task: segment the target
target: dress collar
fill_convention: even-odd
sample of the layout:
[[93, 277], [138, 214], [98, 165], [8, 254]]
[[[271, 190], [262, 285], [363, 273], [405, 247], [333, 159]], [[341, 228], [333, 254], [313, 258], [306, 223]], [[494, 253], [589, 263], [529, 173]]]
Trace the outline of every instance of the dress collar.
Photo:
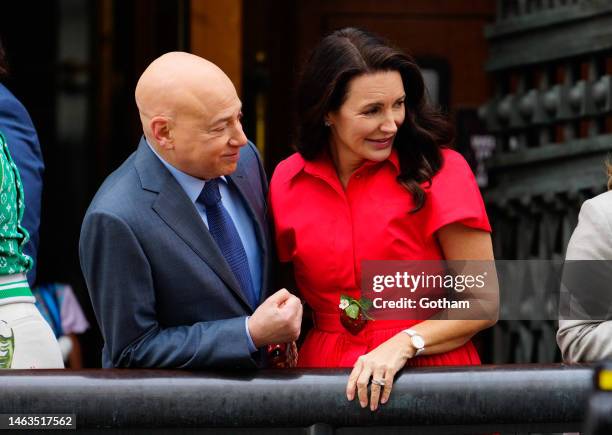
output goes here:
[[[336, 179], [337, 177], [336, 171], [328, 149], [313, 160], [305, 160], [301, 158], [303, 165], [302, 167], [306, 173], [326, 179]], [[385, 160], [381, 162], [371, 161], [366, 161], [356, 172], [360, 172], [367, 168], [373, 167], [379, 165], [390, 164], [399, 175], [400, 169], [399, 159], [396, 148], [393, 148], [389, 157]]]

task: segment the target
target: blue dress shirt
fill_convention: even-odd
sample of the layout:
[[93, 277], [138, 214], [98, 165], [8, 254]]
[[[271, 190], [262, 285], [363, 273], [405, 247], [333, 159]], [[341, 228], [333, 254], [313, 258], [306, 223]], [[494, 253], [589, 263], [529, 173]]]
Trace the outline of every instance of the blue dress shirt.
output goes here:
[[[262, 273], [262, 261], [261, 250], [258, 243], [254, 224], [238, 192], [230, 187], [225, 177], [219, 177], [224, 181], [219, 183], [222, 204], [226, 209], [234, 222], [247, 256], [251, 278], [256, 295], [261, 295]], [[197, 200], [206, 182], [181, 171], [165, 161], [147, 141], [147, 145], [174, 177], [192, 202], [206, 226], [208, 227], [208, 221], [205, 209]], [[251, 353], [258, 351], [253, 342], [248, 329], [248, 315], [245, 319], [245, 327]]]

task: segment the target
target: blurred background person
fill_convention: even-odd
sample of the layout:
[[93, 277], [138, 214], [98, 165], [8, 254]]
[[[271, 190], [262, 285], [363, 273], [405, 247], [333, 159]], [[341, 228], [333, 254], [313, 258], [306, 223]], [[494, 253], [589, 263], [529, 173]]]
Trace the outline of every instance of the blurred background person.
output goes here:
[[90, 325], [70, 285], [62, 283], [41, 284], [31, 290], [36, 298], [36, 306], [51, 327], [59, 343], [63, 360], [70, 369], [78, 369], [83, 367], [82, 351], [79, 337], [89, 329]]

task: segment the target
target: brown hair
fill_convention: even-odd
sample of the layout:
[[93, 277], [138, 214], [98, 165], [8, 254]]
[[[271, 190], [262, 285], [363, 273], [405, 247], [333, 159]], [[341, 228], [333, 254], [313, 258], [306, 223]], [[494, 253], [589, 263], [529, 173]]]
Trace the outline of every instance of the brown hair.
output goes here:
[[400, 161], [400, 173], [396, 179], [412, 194], [415, 204], [414, 213], [422, 208], [425, 202], [425, 193], [420, 184], [431, 181], [442, 165], [441, 146], [449, 144], [453, 138], [453, 130], [444, 117], [427, 102], [425, 86], [421, 71], [412, 57], [393, 47], [380, 37], [356, 28], [346, 28], [334, 32], [323, 39], [313, 51], [304, 68], [297, 91], [297, 121], [296, 148], [305, 160], [313, 160], [329, 145], [330, 130], [324, 126], [324, 118], [328, 113], [339, 109], [346, 99], [348, 86], [351, 80], [360, 75], [384, 71], [397, 71], [401, 75], [405, 90], [406, 120], [398, 130], [394, 143]]

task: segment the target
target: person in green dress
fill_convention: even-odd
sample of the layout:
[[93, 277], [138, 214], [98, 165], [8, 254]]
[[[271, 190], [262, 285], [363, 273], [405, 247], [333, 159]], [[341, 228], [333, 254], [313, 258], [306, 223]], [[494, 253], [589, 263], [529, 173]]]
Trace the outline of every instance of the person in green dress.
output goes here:
[[61, 353], [56, 339], [50, 327], [35, 306], [35, 299], [28, 284], [26, 273], [32, 266], [33, 262], [29, 256], [23, 253], [23, 249], [29, 238], [28, 232], [21, 226], [24, 210], [24, 194], [18, 170], [11, 157], [4, 135], [0, 131], [0, 368], [63, 368]]

